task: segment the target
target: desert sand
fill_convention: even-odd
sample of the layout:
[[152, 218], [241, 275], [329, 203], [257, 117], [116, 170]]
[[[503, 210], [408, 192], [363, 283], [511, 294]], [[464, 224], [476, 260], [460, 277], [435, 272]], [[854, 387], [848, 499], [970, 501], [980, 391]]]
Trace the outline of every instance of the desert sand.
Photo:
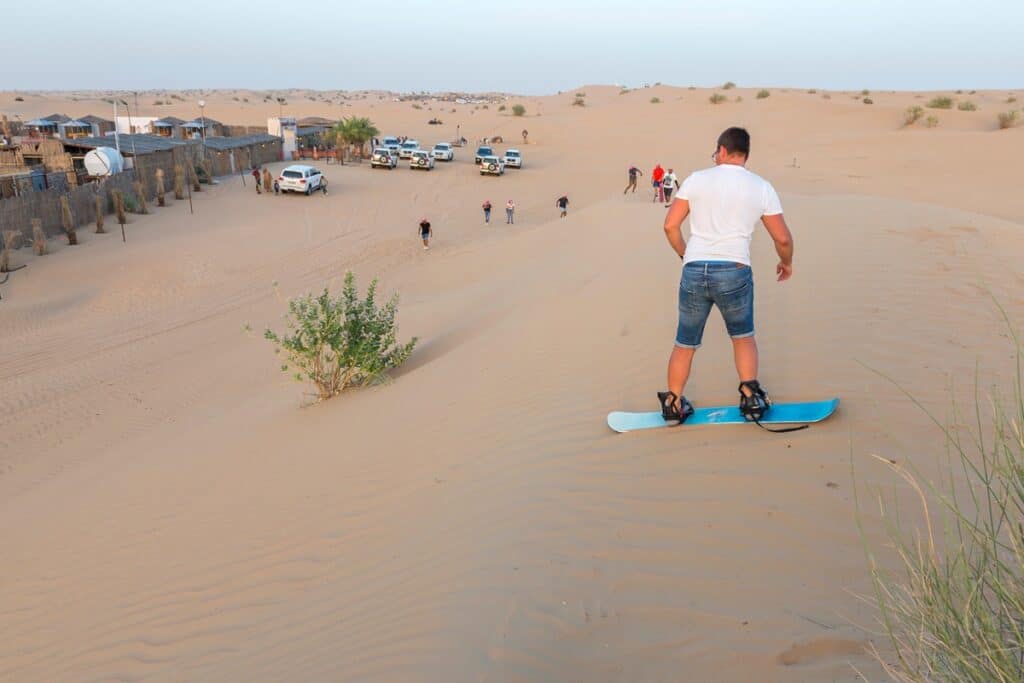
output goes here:
[[[903, 128], [902, 112], [934, 93], [872, 93], [872, 106], [848, 93], [730, 90], [744, 101], [711, 105], [707, 89], [589, 86], [557, 95], [509, 99], [528, 107], [522, 119], [465, 104], [421, 109], [374, 94], [327, 106], [293, 94], [286, 115], [368, 115], [385, 134], [406, 134], [426, 143], [499, 134], [523, 151], [525, 167], [499, 178], [480, 178], [467, 148], [429, 174], [331, 165], [329, 196], [258, 196], [236, 176], [182, 202], [130, 219], [126, 241], [82, 228], [76, 248], [51, 240], [51, 255], [15, 252], [13, 264], [28, 263], [0, 291], [0, 681], [849, 681], [885, 679], [867, 648], [886, 648], [866, 596], [870, 585], [854, 500], [856, 482], [867, 540], [884, 557], [885, 534], [872, 486], [914, 504], [906, 486], [871, 453], [931, 472], [943, 453], [942, 434], [885, 374], [942, 418], [973, 405], [974, 391], [1013, 377], [1013, 349], [995, 299], [1019, 329], [1024, 317], [1024, 195], [1019, 188], [1024, 129], [994, 130], [1010, 91], [967, 94], [979, 111], [939, 111], [940, 126]], [[800, 433], [773, 435], [749, 426], [686, 428], [617, 436], [603, 422], [610, 410], [653, 410], [674, 335], [679, 264], [661, 233], [664, 211], [644, 184], [657, 161], [681, 175], [706, 166], [718, 132], [738, 123], [754, 136], [750, 168], [777, 186], [797, 245], [794, 278], [774, 283], [774, 252], [763, 230], [754, 237], [756, 312], [763, 381], [776, 400], [843, 399], [835, 417]], [[415, 353], [388, 383], [309, 406], [308, 389], [282, 373], [262, 330], [280, 327], [289, 297], [339, 285], [347, 269], [401, 295], [400, 336], [421, 338]], [[736, 380], [723, 324], [714, 312], [687, 393], [698, 406], [734, 402]], [[24, 115], [103, 113], [93, 95], [2, 93], [0, 109]], [[226, 123], [263, 124], [278, 106], [235, 102], [241, 91], [206, 92], [206, 114]], [[195, 116], [187, 102], [152, 108], [144, 96], [140, 114]], [[420, 249], [415, 224], [425, 215], [436, 229], [433, 249]], [[640, 193], [622, 196], [630, 164], [643, 168]], [[518, 205], [515, 227], [505, 226], [501, 207], [511, 197]], [[553, 200], [568, 193], [569, 217], [560, 220]], [[497, 209], [488, 227], [479, 208], [485, 198]]]

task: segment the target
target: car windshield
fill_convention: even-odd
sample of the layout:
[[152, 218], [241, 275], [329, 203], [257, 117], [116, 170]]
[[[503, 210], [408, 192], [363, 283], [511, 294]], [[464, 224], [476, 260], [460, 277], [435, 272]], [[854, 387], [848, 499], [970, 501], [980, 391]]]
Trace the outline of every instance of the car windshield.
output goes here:
[[287, 178], [302, 178], [303, 176], [302, 171], [290, 170], [285, 170], [282, 175]]
[[480, 147], [478, 150], [478, 154], [483, 155], [488, 155], [492, 153], [492, 149], [489, 147]]
[[383, 144], [388, 145], [394, 144], [397, 145], [398, 143], [398, 139], [393, 137], [387, 137], [383, 139]]
[[435, 144], [435, 149], [440, 150], [446, 150], [450, 147], [449, 146], [448, 144], [437, 144], [436, 146]]
[[416, 149], [418, 145], [416, 142], [408, 141], [404, 143], [403, 142], [402, 147], [406, 149]]
[[519, 153], [515, 151], [508, 151], [505, 156], [512, 157], [518, 157]]

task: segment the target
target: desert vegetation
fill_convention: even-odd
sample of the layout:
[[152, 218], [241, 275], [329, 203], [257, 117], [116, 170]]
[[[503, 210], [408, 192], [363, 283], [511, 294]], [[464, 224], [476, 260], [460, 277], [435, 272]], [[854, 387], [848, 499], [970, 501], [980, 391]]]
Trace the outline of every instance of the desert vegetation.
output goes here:
[[1003, 130], [1012, 128], [1016, 126], [1019, 120], [1019, 112], [1014, 110], [1015, 111], [1004, 112], [999, 114], [997, 120], [999, 129]]
[[957, 109], [961, 111], [977, 111], [977, 106], [973, 102], [964, 100], [966, 101], [960, 101], [957, 105]]
[[526, 110], [525, 106], [517, 103], [513, 105], [512, 110], [513, 115], [517, 117], [525, 116]]
[[953, 105], [953, 99], [947, 96], [936, 96], [927, 103], [927, 107], [935, 109], [951, 109]]
[[760, 89], [762, 90], [759, 90], [756, 96], [757, 99], [764, 99], [770, 96], [770, 94], [769, 90], [765, 89]]
[[906, 126], [912, 125], [922, 118], [924, 114], [924, 111], [922, 107], [915, 105], [907, 108], [904, 113], [904, 122]]
[[926, 127], [931, 128], [937, 127], [939, 124], [939, 119], [933, 115], [929, 115], [925, 120]]
[[709, 98], [709, 102], [716, 105], [726, 101], [727, 97], [717, 92], [712, 94]]
[[661, 103], [661, 101], [659, 97], [654, 96], [650, 98], [649, 102], [652, 104], [657, 104]]
[[353, 273], [348, 272], [345, 277], [342, 294], [334, 298], [326, 287], [318, 297], [310, 294], [290, 300], [286, 320], [286, 332], [279, 334], [267, 328], [263, 336], [275, 345], [275, 352], [284, 355], [281, 371], [292, 373], [297, 381], [308, 381], [315, 387], [317, 400], [326, 400], [339, 394], [348, 387], [371, 384], [381, 381], [389, 370], [399, 366], [409, 357], [417, 341], [415, 337], [405, 344], [398, 344], [396, 318], [398, 302], [397, 293], [381, 306], [376, 302], [377, 280], [371, 282], [364, 298], [360, 298]]
[[735, 83], [731, 81], [728, 81], [721, 86], [723, 90], [727, 90], [732, 89], [736, 87]]

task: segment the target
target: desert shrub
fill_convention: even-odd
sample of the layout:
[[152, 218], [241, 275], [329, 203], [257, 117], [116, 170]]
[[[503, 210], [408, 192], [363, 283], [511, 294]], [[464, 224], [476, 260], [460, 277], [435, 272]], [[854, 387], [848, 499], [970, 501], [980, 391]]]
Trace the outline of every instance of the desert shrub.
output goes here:
[[24, 102], [24, 98], [20, 96], [16, 96], [14, 99], [14, 101], [19, 102]]
[[914, 105], [916, 106], [911, 106], [906, 109], [904, 115], [904, 119], [905, 125], [910, 126], [922, 118], [924, 111], [922, 107]]
[[111, 196], [115, 212], [117, 217], [118, 223], [122, 226], [126, 224], [125, 201], [123, 192], [119, 190], [111, 190]]
[[308, 295], [290, 300], [286, 322], [287, 332], [280, 335], [268, 328], [263, 335], [275, 345], [275, 353], [284, 352], [285, 360], [281, 367], [282, 371], [292, 372], [297, 381], [309, 381], [315, 386], [318, 400], [324, 400], [337, 395], [349, 386], [365, 385], [379, 381], [391, 369], [399, 366], [409, 357], [417, 341], [415, 337], [405, 344], [398, 344], [396, 318], [398, 298], [395, 294], [381, 307], [376, 302], [377, 280], [371, 281], [364, 300], [360, 298], [353, 273], [347, 272], [345, 278], [342, 294], [335, 299], [326, 288], [319, 296]]
[[20, 240], [21, 234], [20, 230], [15, 230], [9, 229], [2, 232], [2, 248], [0, 248], [0, 273], [7, 273], [10, 269], [10, 253], [12, 249], [16, 249]]
[[816, 94], [818, 90], [814, 89], [809, 89], [808, 91], [807, 89], [807, 94]]
[[69, 245], [78, 245], [77, 239], [76, 226], [72, 213], [68, 196], [65, 194], [60, 197], [61, 216], [62, 220], [62, 226], [67, 236]]
[[927, 103], [928, 108], [943, 109], [951, 109], [953, 105], [953, 99], [945, 96], [936, 96]]
[[766, 98], [770, 96], [770, 92], [766, 89], [762, 89], [758, 91], [757, 96], [756, 94], [757, 99], [762, 99]]
[[31, 219], [32, 240], [33, 238], [32, 247], [34, 252], [38, 257], [47, 253], [47, 239], [42, 227], [41, 219], [35, 218]]
[[661, 102], [660, 98], [655, 96], [656, 97], [651, 97], [649, 101], [650, 103], [655, 104], [661, 103]]
[[624, 87], [619, 91], [619, 95], [623, 95], [631, 91], [629, 90], [631, 89]]
[[185, 179], [184, 178], [184, 170], [182, 166], [176, 165], [174, 169], [174, 181], [173, 186], [175, 199], [180, 200], [184, 198], [185, 187], [184, 186]]
[[963, 90], [959, 90], [959, 89], [954, 92], [957, 94], [963, 94]]
[[574, 106], [584, 107], [586, 105], [584, 97], [578, 94], [577, 94], [572, 104]]
[[967, 101], [962, 101], [957, 104], [957, 109], [961, 111], [977, 111], [977, 106], [973, 102]]
[[158, 206], [162, 207], [166, 205], [165, 194], [165, 188], [164, 173], [163, 169], [157, 168], [155, 172], [156, 197]]
[[823, 93], [822, 96], [823, 99], [830, 100], [831, 98], [831, 94], [827, 93]]
[[1006, 101], [1009, 104], [1015, 103], [1018, 99], [1014, 96], [1009, 96]]
[[526, 109], [524, 105], [520, 104], [515, 104], [512, 108], [512, 112], [514, 116], [520, 117], [525, 115]]
[[723, 90], [727, 90], [735, 88], [736, 84], [732, 81], [728, 81], [721, 86]]
[[[499, 112], [503, 112], [507, 109], [506, 105], [503, 104], [499, 106], [498, 109]], [[454, 112], [455, 110], [453, 109], [452, 111]]]
[[939, 119], [933, 115], [929, 115], [925, 121], [926, 127], [931, 128], [937, 127], [939, 123]]
[[1019, 422], [1024, 414], [1024, 375], [1021, 371], [1024, 354], [1018, 337], [1010, 331], [1016, 345], [1017, 370], [1012, 380], [1012, 398], [1006, 399], [997, 395], [970, 409], [973, 421], [955, 412], [949, 427], [928, 412], [928, 416], [945, 436], [946, 447], [935, 482], [929, 482], [912, 470], [877, 456], [918, 494], [924, 517], [923, 528], [910, 530], [902, 523], [900, 511], [882, 495], [876, 500], [888, 522], [888, 536], [896, 556], [896, 571], [884, 571], [865, 544], [874, 587], [874, 596], [881, 622], [894, 648], [893, 660], [883, 662], [891, 679], [902, 682], [971, 683], [1024, 680], [1024, 444]]
[[865, 104], [869, 105], [873, 104], [873, 99], [869, 97], [864, 97], [862, 101]]
[[726, 96], [716, 92], [712, 94], [709, 98], [709, 102], [712, 104], [719, 104], [727, 100]]
[[861, 95], [862, 97], [866, 97], [870, 95], [870, 91], [868, 89], [864, 89], [861, 91]]
[[411, 105], [413, 109], [420, 110], [422, 109], [422, 106], [416, 103], [414, 103]]
[[998, 124], [1000, 129], [1006, 129], [1013, 128], [1017, 123], [1019, 116], [1019, 112], [1017, 111], [1002, 112], [998, 116]]
[[138, 203], [138, 212], [141, 214], [148, 214], [149, 212], [144, 189], [141, 182], [136, 181], [133, 185], [136, 200]]

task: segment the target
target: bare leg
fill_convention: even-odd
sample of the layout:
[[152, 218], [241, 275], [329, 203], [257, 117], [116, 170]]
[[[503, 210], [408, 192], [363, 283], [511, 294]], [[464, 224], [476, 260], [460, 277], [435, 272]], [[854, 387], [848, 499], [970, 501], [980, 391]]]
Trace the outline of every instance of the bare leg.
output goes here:
[[668, 366], [668, 387], [670, 391], [681, 397], [683, 394], [691, 369], [691, 365], [696, 349], [674, 346], [670, 358]]
[[737, 372], [741, 383], [742, 382], [753, 380], [757, 378], [758, 370], [758, 350], [755, 338], [752, 336], [732, 340], [734, 351], [734, 358]]

